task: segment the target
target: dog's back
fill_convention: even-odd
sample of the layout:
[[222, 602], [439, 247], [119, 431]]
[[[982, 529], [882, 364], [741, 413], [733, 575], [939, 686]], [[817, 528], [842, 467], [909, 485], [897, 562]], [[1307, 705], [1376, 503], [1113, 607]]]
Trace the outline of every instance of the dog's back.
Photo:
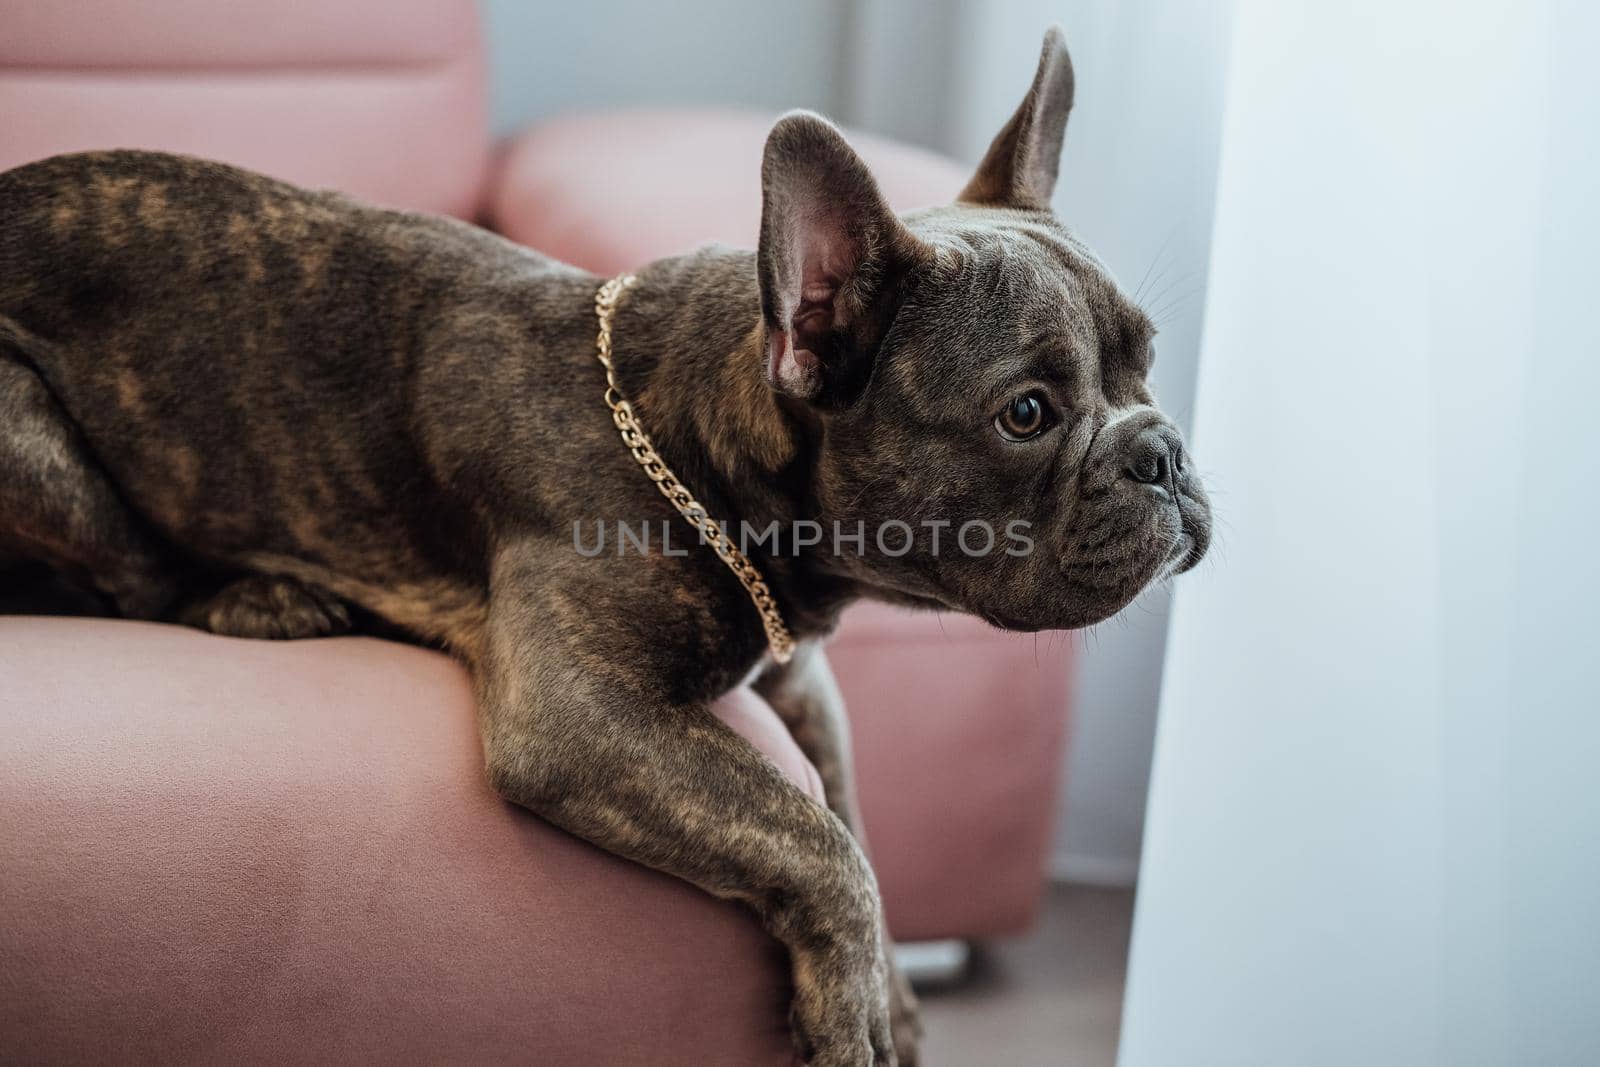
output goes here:
[[50, 382], [58, 398], [91, 437], [99, 436], [97, 419], [119, 408], [131, 414], [155, 410], [166, 425], [195, 416], [200, 441], [221, 429], [218, 416], [290, 418], [298, 435], [314, 430], [306, 418], [366, 410], [410, 372], [422, 316], [482, 294], [493, 279], [537, 266], [536, 258], [472, 227], [439, 218], [374, 209], [334, 193], [309, 191], [223, 164], [152, 152], [114, 151], [59, 156], [0, 174], [0, 311], [11, 337]]
[[534, 277], [567, 270], [473, 227], [446, 219], [380, 210], [333, 193], [312, 192], [226, 165], [160, 153], [116, 151], [55, 157], [0, 174], [0, 359], [25, 366], [42, 381], [128, 509], [162, 542], [216, 564], [252, 567], [269, 558], [298, 566], [360, 602], [362, 589], [421, 588], [472, 580], [473, 517], [436, 483], [416, 441], [415, 387], [435, 320], [505, 298]]

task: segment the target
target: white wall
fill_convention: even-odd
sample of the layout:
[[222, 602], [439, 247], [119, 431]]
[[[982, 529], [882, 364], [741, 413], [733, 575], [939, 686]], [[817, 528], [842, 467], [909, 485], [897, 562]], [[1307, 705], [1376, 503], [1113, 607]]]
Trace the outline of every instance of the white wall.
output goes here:
[[[713, 0], [671, 5], [629, 0], [559, 6], [490, 0], [486, 6], [494, 72], [494, 122], [502, 132], [543, 114], [608, 105], [684, 102], [732, 104], [776, 111], [796, 106], [816, 107], [849, 124], [924, 144], [973, 163], [1020, 100], [1031, 78], [1045, 27], [1063, 23], [1078, 75], [1078, 100], [1068, 137], [1057, 208], [1131, 289], [1144, 281], [1145, 304], [1162, 319], [1154, 383], [1166, 406], [1187, 423], [1203, 302], [1218, 123], [1226, 4], [1154, 0], [880, 0], [860, 4], [817, 0], [778, 5]], [[1083, 879], [1130, 884], [1136, 872], [1167, 618], [1167, 593], [1158, 589], [1112, 622], [1074, 640], [1079, 654], [1076, 723], [1054, 853], [1057, 872]]]
[[1224, 130], [1208, 320], [1197, 400], [1198, 450], [1227, 475], [1231, 552], [1181, 591], [1173, 620], [1123, 1032], [1122, 1067], [1575, 1065], [1600, 1062], [1600, 808], [1594, 784], [1600, 753], [1600, 660], [1596, 659], [1600, 458], [1591, 427], [1600, 385], [1600, 328], [1594, 315], [1600, 184], [1600, 14], [1575, 4], [1470, 0], [1400, 3], [1265, 0], [1240, 4]]
[[779, 111], [802, 106], [836, 113], [848, 88], [844, 29], [850, 16], [847, 0], [804, 0], [780, 5], [734, 0], [694, 0], [682, 3], [636, 0], [549, 3], [524, 0], [484, 0], [483, 7], [492, 65], [492, 111], [495, 130], [505, 132], [543, 115], [623, 105], [720, 104]]

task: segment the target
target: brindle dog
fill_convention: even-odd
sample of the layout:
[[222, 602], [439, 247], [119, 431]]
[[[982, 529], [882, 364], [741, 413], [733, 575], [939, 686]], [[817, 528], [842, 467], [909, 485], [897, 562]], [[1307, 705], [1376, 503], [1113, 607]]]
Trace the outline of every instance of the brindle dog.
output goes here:
[[[782, 542], [753, 553], [802, 647], [787, 667], [768, 663], [760, 619], [740, 583], [708, 549], [588, 556], [574, 550], [574, 523], [678, 520], [620, 443], [601, 399], [594, 304], [599, 279], [456, 221], [385, 211], [199, 159], [125, 150], [56, 157], [0, 175], [0, 556], [47, 565], [95, 591], [113, 613], [254, 637], [311, 637], [374, 621], [452, 650], [475, 675], [489, 781], [504, 796], [599, 846], [750, 906], [792, 956], [796, 1040], [813, 1064], [906, 1063], [915, 1057], [912, 1000], [890, 975], [874, 878], [858, 842], [841, 708], [819, 641], [855, 597], [972, 612], [1008, 629], [1075, 628], [1108, 617], [1154, 579], [1194, 565], [1208, 544], [1209, 510], [1174, 429], [1146, 390], [1153, 327], [1049, 209], [1073, 84], [1067, 52], [1052, 30], [1030, 91], [955, 204], [898, 218], [835, 127], [807, 112], [779, 119], [765, 147], [759, 251], [709, 248], [647, 266], [620, 305], [614, 331], [620, 383], [663, 456], [715, 517], [752, 524], [909, 522], [919, 533], [910, 553]], [[813, 803], [707, 707], [752, 672], [823, 776], [830, 808]], [[955, 526], [1028, 522], [1031, 554], [952, 552]]]

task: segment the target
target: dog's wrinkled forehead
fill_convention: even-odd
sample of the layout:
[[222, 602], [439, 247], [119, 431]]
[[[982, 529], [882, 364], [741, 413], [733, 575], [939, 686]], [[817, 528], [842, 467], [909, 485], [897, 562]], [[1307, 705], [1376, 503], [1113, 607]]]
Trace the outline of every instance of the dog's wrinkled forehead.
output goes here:
[[935, 262], [902, 309], [894, 332], [916, 349], [919, 366], [911, 369], [932, 415], [938, 396], [947, 396], [954, 382], [967, 397], [987, 399], [1027, 380], [1048, 381], [1075, 398], [1102, 394], [1114, 408], [1148, 401], [1144, 381], [1153, 329], [1148, 317], [1123, 294], [1105, 267], [1083, 242], [1050, 216], [959, 207], [934, 209], [907, 217], [908, 227], [936, 251]]

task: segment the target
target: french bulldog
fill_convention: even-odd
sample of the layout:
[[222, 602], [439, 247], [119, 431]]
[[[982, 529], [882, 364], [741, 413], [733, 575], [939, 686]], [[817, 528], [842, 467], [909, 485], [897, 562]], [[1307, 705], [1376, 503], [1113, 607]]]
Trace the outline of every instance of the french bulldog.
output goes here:
[[[93, 592], [108, 613], [258, 638], [300, 638], [371, 627], [447, 648], [474, 676], [489, 784], [503, 796], [596, 845], [749, 906], [792, 958], [794, 1032], [801, 1055], [816, 1065], [909, 1064], [916, 1058], [914, 1003], [889, 963], [875, 879], [859, 841], [841, 704], [820, 642], [858, 597], [972, 613], [1010, 630], [1082, 627], [1112, 615], [1151, 582], [1195, 565], [1209, 543], [1210, 511], [1179, 434], [1147, 389], [1153, 325], [1050, 209], [1074, 81], [1059, 31], [1049, 32], [1030, 91], [952, 204], [897, 217], [840, 131], [814, 113], [790, 112], [772, 126], [761, 163], [763, 210], [756, 252], [709, 247], [645, 266], [618, 300], [608, 329], [617, 382], [663, 461], [712, 517], [780, 533], [748, 550], [797, 646], [792, 657], [770, 655], [761, 617], [737, 575], [686, 531], [629, 553], [588, 551], [577, 532], [612, 523], [680, 522], [615, 431], [596, 354], [598, 278], [458, 221], [383, 210], [208, 161], [134, 150], [62, 155], [0, 174], [0, 564], [47, 566]], [[707, 706], [751, 677], [821, 773], [829, 804], [814, 803]], [[868, 531], [845, 544], [794, 530]]]

